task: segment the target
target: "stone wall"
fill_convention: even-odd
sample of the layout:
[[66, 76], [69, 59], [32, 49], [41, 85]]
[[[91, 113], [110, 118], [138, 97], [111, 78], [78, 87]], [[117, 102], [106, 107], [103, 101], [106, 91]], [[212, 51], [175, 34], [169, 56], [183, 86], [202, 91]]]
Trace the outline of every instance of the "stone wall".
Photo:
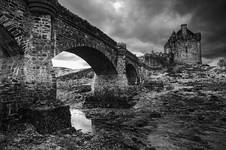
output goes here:
[[190, 40], [192, 41], [185, 41], [187, 42], [181, 41], [179, 41], [176, 43], [177, 51], [174, 56], [175, 56], [174, 59], [175, 62], [178, 63], [195, 64], [196, 64], [200, 63], [199, 48], [200, 43], [194, 40]]
[[169, 65], [169, 56], [167, 54], [163, 53], [157, 53], [153, 52], [149, 54], [144, 54], [146, 55], [142, 56], [141, 61], [147, 65], [147, 66], [154, 67], [165, 67]]
[[120, 97], [123, 92], [124, 91], [125, 91], [128, 86], [128, 81], [126, 75], [126, 59], [125, 55], [126, 51], [126, 45], [122, 43], [119, 43], [118, 46], [117, 65], [117, 69], [116, 67], [117, 73], [118, 74], [100, 75], [95, 75], [94, 77], [94, 81], [92, 87], [94, 94], [97, 98], [105, 99], [104, 96], [106, 96], [106, 98], [113, 97]]
[[16, 115], [19, 108], [29, 107], [33, 104], [40, 105], [51, 105], [56, 102], [56, 82], [55, 73], [52, 64], [51, 59], [56, 55], [63, 51], [67, 51], [76, 54], [81, 57], [90, 64], [97, 75], [95, 79], [95, 91], [96, 95], [100, 95], [106, 92], [117, 95], [128, 86], [128, 81], [126, 77], [126, 62], [131, 61], [138, 73], [139, 63], [135, 56], [125, 49], [121, 51], [116, 42], [101, 31], [84, 20], [68, 11], [59, 4], [57, 0], [0, 0], [0, 40], [6, 38], [10, 39], [0, 43], [0, 66], [1, 70], [0, 75], [0, 113], [1, 123], [3, 118], [7, 119], [11, 116]]
[[0, 43], [0, 92], [0, 127], [2, 122], [6, 122], [12, 118], [16, 117], [19, 109], [28, 107], [35, 103], [42, 101], [54, 101], [56, 98], [56, 83], [52, 69], [51, 59], [54, 57], [54, 48], [52, 30], [52, 17], [49, 15], [43, 15], [33, 14], [29, 11], [27, 3], [23, 0], [0, 0], [0, 25], [2, 29], [0, 34], [2, 39]]
[[22, 0], [0, 0], [0, 25], [2, 25], [10, 34], [17, 42], [18, 44], [21, 48], [21, 50], [24, 50], [26, 43], [26, 35], [29, 31], [28, 25], [29, 23], [27, 15], [28, 15], [27, 7], [26, 3]]
[[[105, 55], [110, 62], [116, 67], [117, 57], [117, 51], [116, 47], [111, 47], [113, 46], [109, 45], [93, 36], [85, 33], [79, 30], [75, 27], [74, 27], [72, 23], [68, 22], [67, 22], [62, 18], [58, 18], [60, 19], [57, 19], [55, 24], [56, 32], [56, 42], [57, 46], [56, 50], [56, 54], [58, 54], [63, 51], [65, 51], [73, 53], [81, 57], [83, 57], [83, 59], [89, 63], [90, 60], [86, 58], [82, 52], [79, 52], [81, 48], [90, 48], [101, 53]], [[99, 58], [93, 58], [97, 61], [98, 61]], [[85, 49], [83, 50], [85, 54]], [[93, 67], [91, 63], [90, 65]]]
[[200, 64], [202, 63], [201, 44], [201, 33], [194, 33], [188, 29], [186, 24], [182, 24], [181, 27], [181, 28], [177, 33], [175, 32], [174, 31], [165, 45], [164, 47], [165, 51], [165, 53], [169, 54], [173, 57], [173, 61], [176, 63], [183, 64]]
[[24, 79], [23, 66], [23, 57], [21, 56], [13, 56], [15, 57], [5, 58], [1, 58], [0, 61], [0, 128], [1, 126], [1, 122], [7, 122], [8, 120], [16, 115], [18, 110], [23, 107], [26, 106], [26, 100], [21, 98], [24, 96], [24, 84], [23, 77]]
[[30, 88], [26, 88], [26, 92], [31, 93], [32, 93], [33, 102], [34, 101], [45, 101], [50, 100], [48, 101], [55, 100], [56, 98], [56, 82], [55, 75], [52, 64], [51, 60], [54, 56], [54, 44], [52, 32], [52, 25], [51, 16], [49, 15], [32, 15], [31, 18], [31, 35], [29, 39], [28, 38], [29, 44], [29, 45], [26, 50], [24, 56], [25, 56], [24, 65], [24, 71], [26, 75], [25, 78], [26, 84], [28, 84]]
[[117, 46], [117, 42], [114, 41], [114, 40], [104, 33], [99, 29], [94, 26], [93, 26], [87, 21], [81, 18], [75, 14], [74, 14], [67, 9], [60, 5], [58, 5], [58, 11], [60, 18], [69, 24], [73, 25], [73, 27], [84, 33], [87, 33], [85, 34], [90, 35], [96, 39], [103, 42], [108, 45], [115, 47]]
[[127, 89], [128, 85], [128, 81], [125, 74], [121, 74], [119, 75], [95, 75], [94, 80], [92, 87], [93, 93], [94, 91], [94, 96], [98, 98], [103, 100], [107, 98], [109, 98], [118, 97], [118, 98], [122, 97], [124, 93]]
[[0, 129], [3, 129], [2, 122], [8, 122], [10, 118], [16, 117], [18, 110], [23, 107], [26, 107], [27, 103], [26, 99], [23, 99], [26, 93], [24, 91], [25, 84], [24, 79], [24, 58], [22, 55], [24, 51], [26, 43], [26, 35], [25, 37], [27, 31], [26, 26], [27, 23], [25, 15], [27, 14], [26, 3], [22, 0], [16, 0], [18, 1], [10, 0], [0, 0], [0, 27], [1, 25], [0, 38], [1, 42], [0, 43]]
[[[88, 69], [79, 70], [75, 72], [74, 73], [72, 69], [65, 74], [60, 75], [56, 78], [62, 81], [69, 80], [74, 80], [84, 78], [91, 78], [91, 80], [94, 76], [94, 72], [92, 68], [88, 68]], [[60, 72], [59, 70], [62, 68], [54, 68], [57, 69], [56, 72]], [[64, 71], [64, 68], [63, 69]]]

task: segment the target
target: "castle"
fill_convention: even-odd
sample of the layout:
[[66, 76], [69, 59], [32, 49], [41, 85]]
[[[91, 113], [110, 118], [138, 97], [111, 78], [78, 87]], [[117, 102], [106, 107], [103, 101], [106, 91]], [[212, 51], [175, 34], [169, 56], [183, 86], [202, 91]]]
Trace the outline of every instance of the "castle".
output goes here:
[[143, 56], [140, 57], [140, 61], [147, 65], [148, 66], [152, 67], [153, 68], [157, 68], [169, 65], [169, 63], [170, 55], [169, 55], [165, 53], [160, 52], [156, 52], [152, 51], [151, 53], [148, 53]]
[[182, 23], [181, 28], [177, 33], [175, 32], [173, 32], [164, 47], [164, 51], [166, 54], [170, 54], [173, 62], [177, 64], [200, 64], [202, 63], [201, 50], [201, 33], [194, 33], [187, 28], [187, 24], [183, 24]]
[[180, 29], [176, 34], [175, 30], [169, 38], [167, 42], [164, 46], [164, 53], [159, 53], [152, 51], [152, 52], [141, 57], [140, 56], [140, 61], [149, 66], [154, 67], [158, 67], [162, 66], [162, 67], [166, 66], [170, 66], [174, 64], [200, 64], [202, 63], [201, 44], [201, 33], [194, 33], [187, 28], [187, 24], [182, 24]]

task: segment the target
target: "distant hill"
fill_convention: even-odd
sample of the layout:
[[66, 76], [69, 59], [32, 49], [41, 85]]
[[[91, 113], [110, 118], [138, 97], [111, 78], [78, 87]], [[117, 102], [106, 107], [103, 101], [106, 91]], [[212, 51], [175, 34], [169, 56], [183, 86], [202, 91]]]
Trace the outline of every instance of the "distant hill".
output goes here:
[[62, 81], [68, 80], [72, 80], [84, 78], [93, 78], [94, 76], [94, 72], [92, 68], [87, 69], [79, 70], [76, 71], [65, 74], [64, 74], [57, 76], [57, 80], [58, 79]]

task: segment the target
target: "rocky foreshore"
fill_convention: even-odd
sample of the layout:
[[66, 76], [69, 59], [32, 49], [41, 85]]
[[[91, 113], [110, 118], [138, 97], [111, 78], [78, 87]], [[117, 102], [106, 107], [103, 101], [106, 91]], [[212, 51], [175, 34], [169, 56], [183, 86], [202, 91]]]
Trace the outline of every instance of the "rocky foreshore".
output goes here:
[[[82, 130], [71, 128], [49, 134], [40, 134], [33, 125], [25, 123], [13, 126], [9, 131], [0, 134], [0, 149], [5, 150], [73, 150], [78, 149], [86, 150], [90, 149], [95, 150], [109, 150], [113, 149], [118, 150], [161, 150], [165, 149], [170, 150], [221, 150], [226, 149], [226, 80], [226, 69], [218, 67], [211, 67], [207, 65], [201, 65], [185, 66], [181, 65], [170, 69], [166, 72], [157, 73], [145, 81], [144, 87], [136, 88], [133, 96], [130, 100], [134, 103], [128, 109], [104, 108], [101, 105], [93, 107], [84, 107], [86, 97], [89, 90], [82, 92], [76, 92], [77, 87], [61, 90], [64, 92], [70, 92], [73, 97], [71, 100], [66, 94], [63, 102], [71, 105], [71, 109], [80, 109], [92, 123], [92, 133], [83, 133]], [[79, 98], [75, 97], [80, 94]]]

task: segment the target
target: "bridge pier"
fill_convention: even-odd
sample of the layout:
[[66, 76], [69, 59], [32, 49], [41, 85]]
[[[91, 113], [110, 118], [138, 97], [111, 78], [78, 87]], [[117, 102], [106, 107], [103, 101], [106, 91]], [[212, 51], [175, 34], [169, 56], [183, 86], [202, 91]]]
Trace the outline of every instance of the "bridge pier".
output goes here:
[[94, 80], [94, 81], [92, 89], [95, 97], [103, 98], [104, 97], [119, 97], [127, 90], [128, 86], [128, 82], [126, 76], [127, 75], [120, 74], [122, 75], [115, 74], [113, 75], [95, 75]]
[[116, 71], [117, 69], [117, 74], [109, 74], [99, 75], [95, 75], [94, 80], [93, 86], [92, 87], [93, 93], [96, 98], [104, 100], [109, 99], [116, 99], [125, 100], [126, 96], [127, 98], [128, 84], [128, 80], [126, 74], [126, 62], [125, 58], [126, 46], [125, 44], [119, 43], [118, 46], [118, 53], [119, 51], [117, 58], [117, 66]]
[[56, 81], [52, 63], [51, 59], [54, 57], [54, 35], [53, 28], [52, 24], [53, 24], [54, 17], [46, 12], [43, 12], [38, 9], [34, 9], [36, 10], [31, 10], [32, 14], [31, 15], [31, 25], [29, 34], [28, 43], [24, 55], [24, 71], [25, 77], [24, 75], [25, 87], [25, 94], [24, 98], [31, 103], [37, 102], [44, 104], [56, 100]]
[[92, 107], [120, 108], [126, 108], [131, 106], [130, 103], [130, 96], [128, 91], [129, 89], [128, 82], [125, 74], [114, 74], [112, 75], [95, 75], [92, 89], [93, 93], [93, 95], [92, 96], [87, 98], [85, 104], [85, 106], [93, 108]]

